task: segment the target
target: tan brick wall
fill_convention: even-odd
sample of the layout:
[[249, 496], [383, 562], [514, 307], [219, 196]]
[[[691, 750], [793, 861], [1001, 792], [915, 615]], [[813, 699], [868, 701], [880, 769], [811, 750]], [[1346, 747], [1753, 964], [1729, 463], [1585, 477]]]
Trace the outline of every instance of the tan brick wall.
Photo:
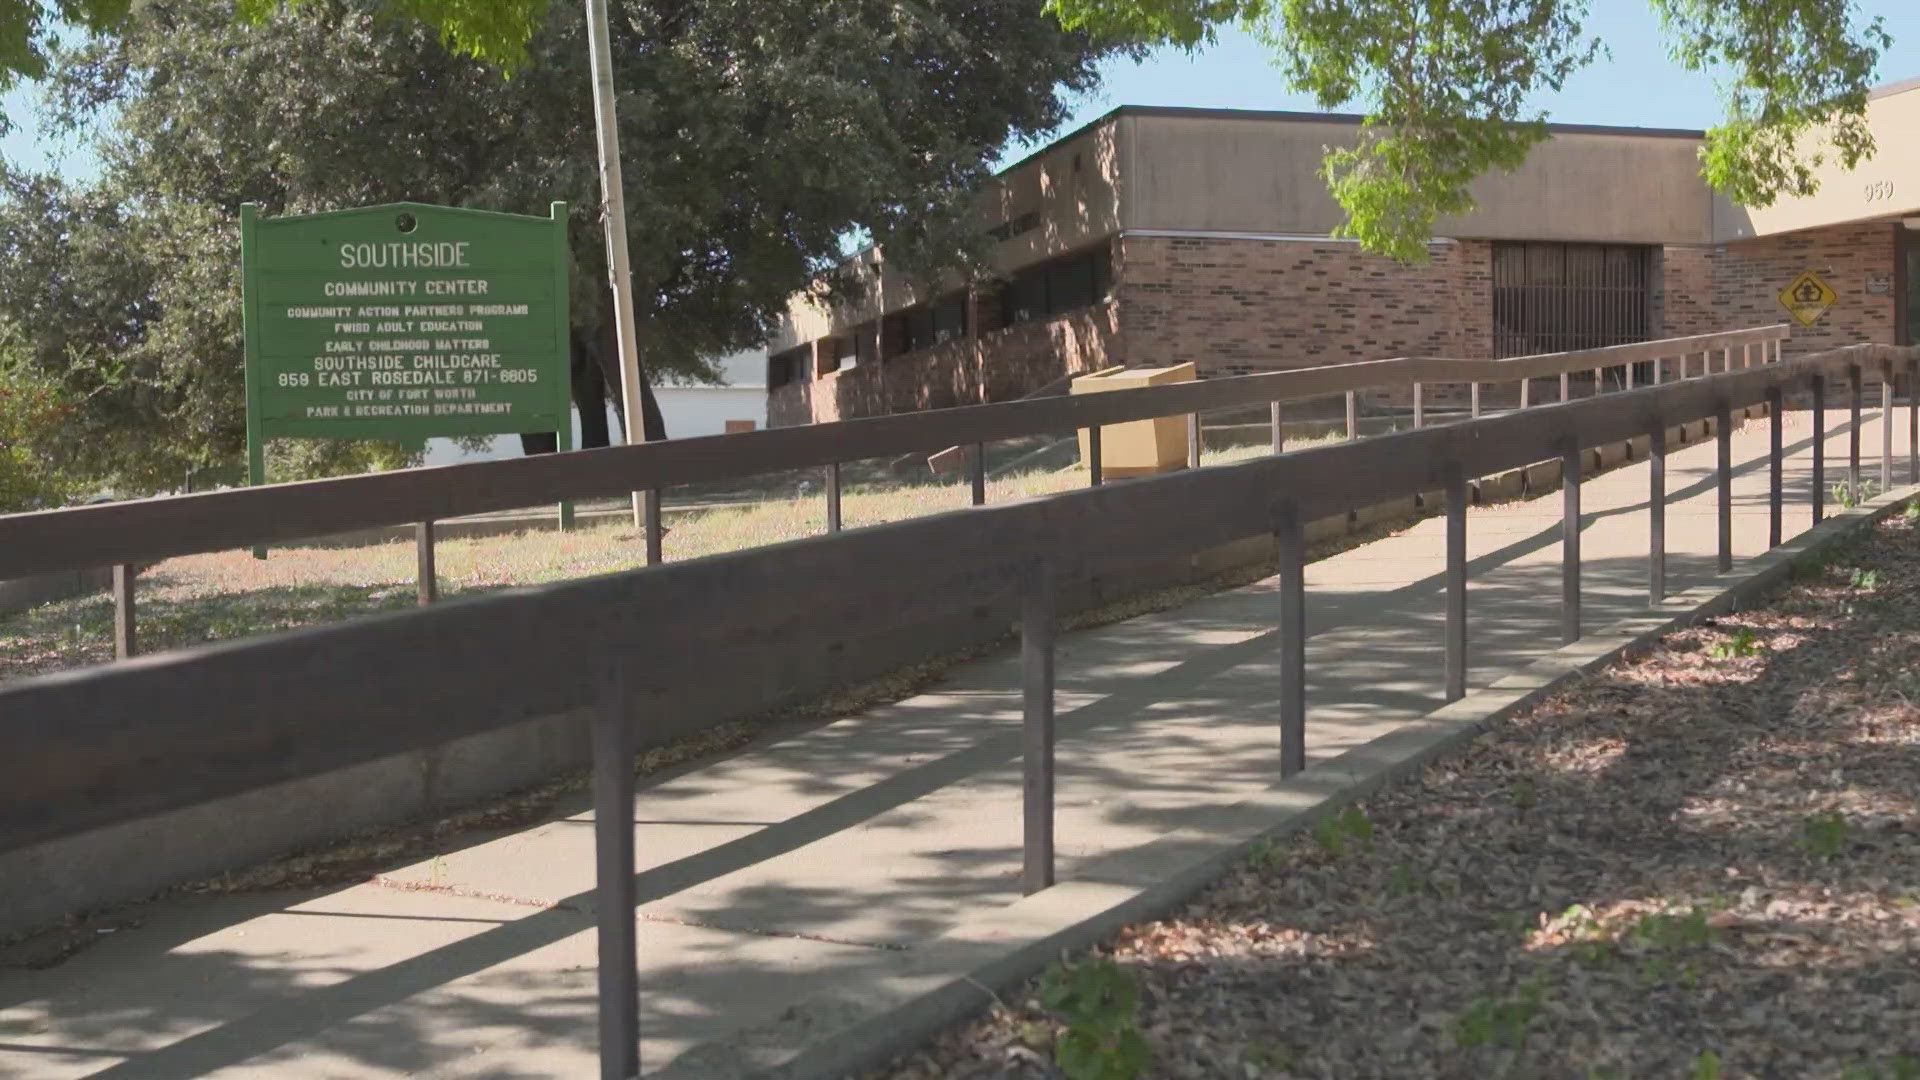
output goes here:
[[1077, 374], [1118, 363], [1118, 309], [1110, 302], [1056, 317], [989, 332], [980, 339], [959, 339], [876, 363], [844, 367], [810, 383], [794, 383], [776, 389], [769, 394], [769, 426], [783, 426], [1014, 399], [1068, 374]]
[[1653, 325], [1656, 337], [1673, 337], [1712, 333], [1734, 328], [1728, 325], [1715, 300], [1714, 285], [1719, 259], [1716, 249], [1703, 246], [1667, 246], [1659, 254], [1660, 270], [1655, 283]]
[[[1787, 322], [1793, 325], [1793, 336], [1783, 349], [1786, 356], [1798, 355], [1860, 342], [1893, 343], [1896, 339], [1895, 258], [1898, 223], [1887, 222], [1837, 226], [1727, 244], [1718, 253], [1713, 301], [1721, 314], [1723, 329]], [[1777, 294], [1804, 270], [1813, 270], [1834, 290], [1838, 299], [1812, 327], [1801, 327], [1777, 300]], [[1870, 291], [1869, 282], [1875, 278], [1887, 282], [1884, 294]]]
[[1195, 361], [1202, 377], [1263, 372], [1406, 355], [1486, 355], [1491, 343], [1490, 246], [1483, 242], [1435, 245], [1431, 263], [1411, 267], [1361, 252], [1355, 244], [1316, 240], [1160, 237], [1125, 236], [1118, 285], [1127, 363], [1149, 366]]

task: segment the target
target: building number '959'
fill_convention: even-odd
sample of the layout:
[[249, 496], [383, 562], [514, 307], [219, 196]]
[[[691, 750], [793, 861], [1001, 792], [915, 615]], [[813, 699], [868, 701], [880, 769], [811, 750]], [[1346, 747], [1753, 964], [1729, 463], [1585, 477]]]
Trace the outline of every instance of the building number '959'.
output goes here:
[[1894, 192], [1894, 183], [1890, 180], [1867, 182], [1864, 186], [1865, 200], [1869, 202], [1889, 200], [1893, 198]]

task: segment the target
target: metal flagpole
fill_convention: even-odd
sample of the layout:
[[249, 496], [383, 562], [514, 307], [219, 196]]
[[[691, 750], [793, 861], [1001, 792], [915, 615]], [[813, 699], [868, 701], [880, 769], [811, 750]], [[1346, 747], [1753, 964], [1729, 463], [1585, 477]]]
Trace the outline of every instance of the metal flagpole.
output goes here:
[[[594, 84], [598, 150], [603, 197], [603, 219], [620, 362], [622, 401], [626, 441], [631, 444], [646, 440], [631, 289], [631, 279], [608, 30], [607, 0], [586, 0], [591, 69]], [[631, 494], [634, 527], [643, 527], [643, 492]]]

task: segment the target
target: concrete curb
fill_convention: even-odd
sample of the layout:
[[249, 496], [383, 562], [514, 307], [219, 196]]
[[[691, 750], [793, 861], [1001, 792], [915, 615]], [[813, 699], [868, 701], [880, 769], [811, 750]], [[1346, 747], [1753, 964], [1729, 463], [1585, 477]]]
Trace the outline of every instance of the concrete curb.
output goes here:
[[1790, 576], [1796, 566], [1888, 516], [1920, 494], [1920, 485], [1908, 485], [1833, 516], [1778, 548], [1745, 561], [1718, 581], [1675, 594], [1658, 610], [1610, 624], [1460, 700], [1207, 816], [1206, 822], [1097, 859], [1050, 889], [972, 918], [902, 958], [891, 973], [821, 993], [727, 1039], [693, 1047], [649, 1078], [708, 1078], [780, 1077], [795, 1080], [844, 1076], [880, 1065], [988, 1006], [997, 992], [1031, 978], [1067, 951], [1090, 947], [1127, 925], [1171, 911], [1218, 877], [1256, 844], [1302, 831], [1324, 816], [1431, 762], [1462, 749], [1490, 725], [1524, 710], [1559, 687], [1696, 621], [1748, 605]]

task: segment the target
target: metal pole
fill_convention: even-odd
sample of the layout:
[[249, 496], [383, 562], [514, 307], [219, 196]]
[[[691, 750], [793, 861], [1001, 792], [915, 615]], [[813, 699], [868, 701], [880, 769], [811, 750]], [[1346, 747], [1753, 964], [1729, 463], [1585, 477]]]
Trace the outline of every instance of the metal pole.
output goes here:
[[1650, 523], [1649, 554], [1649, 589], [1650, 603], [1656, 607], [1664, 601], [1665, 573], [1664, 529], [1665, 525], [1665, 425], [1662, 419], [1656, 418], [1650, 428], [1649, 437], [1650, 490], [1649, 495]]
[[1732, 564], [1732, 515], [1731, 426], [1730, 407], [1723, 402], [1716, 413], [1717, 471], [1718, 497], [1717, 501], [1718, 521], [1718, 568], [1721, 573], [1730, 572]]
[[1188, 414], [1187, 433], [1187, 468], [1196, 470], [1201, 466], [1202, 446], [1201, 414], [1197, 413]]
[[1271, 438], [1272, 452], [1277, 455], [1284, 452], [1284, 439], [1282, 413], [1282, 403], [1278, 401], [1270, 402], [1271, 422]]
[[1037, 559], [1029, 569], [1022, 604], [1023, 731], [1023, 891], [1029, 895], [1051, 886], [1055, 881], [1054, 851], [1054, 705], [1054, 579], [1049, 564]]
[[664, 525], [661, 510], [661, 494], [658, 488], [646, 490], [643, 494], [645, 512], [646, 558], [647, 565], [657, 565], [663, 561], [663, 545]]
[[975, 444], [970, 455], [971, 503], [975, 506], [985, 505], [986, 500], [986, 475], [984, 457], [984, 444]]
[[1523, 410], [1529, 408], [1531, 404], [1531, 378], [1523, 378], [1519, 380], [1520, 388], [1520, 402], [1519, 407]]
[[1481, 402], [1480, 385], [1477, 381], [1470, 384], [1471, 418], [1478, 419], [1481, 415]]
[[1880, 487], [1883, 494], [1893, 486], [1893, 435], [1892, 431], [1893, 391], [1893, 372], [1890, 364], [1882, 367], [1881, 400], [1879, 420], [1882, 428], [1881, 437]]
[[1356, 391], [1346, 391], [1345, 400], [1347, 439], [1350, 441], [1358, 437], [1357, 426], [1357, 398]]
[[1825, 423], [1824, 414], [1825, 392], [1825, 375], [1816, 373], [1812, 379], [1813, 442], [1812, 519], [1816, 524], [1824, 519], [1824, 465]]
[[1303, 527], [1296, 504], [1284, 500], [1275, 506], [1274, 521], [1278, 568], [1279, 606], [1279, 715], [1282, 777], [1292, 775], [1305, 768], [1305, 656], [1304, 577], [1305, 549]]
[[1860, 444], [1861, 412], [1863, 392], [1862, 383], [1862, 368], [1858, 365], [1849, 365], [1850, 414], [1848, 482], [1850, 496], [1856, 503], [1860, 501]]
[[112, 584], [114, 604], [114, 638], [116, 659], [124, 660], [134, 656], [137, 650], [136, 619], [134, 585], [136, 575], [134, 565], [122, 563], [112, 566]]
[[1562, 371], [1559, 376], [1559, 402], [1564, 403], [1570, 399], [1570, 373]]
[[828, 464], [825, 471], [827, 528], [829, 533], [837, 533], [842, 527], [841, 486], [841, 465], [837, 462]]
[[1769, 427], [1769, 549], [1779, 546], [1782, 540], [1783, 437], [1783, 392], [1777, 385], [1768, 389], [1766, 398], [1770, 422]]
[[1580, 577], [1581, 483], [1582, 464], [1578, 443], [1572, 440], [1563, 456], [1562, 591], [1562, 644], [1571, 644], [1581, 637], [1580, 603], [1581, 599]]
[[1090, 486], [1099, 486], [1103, 483], [1101, 427], [1096, 425], [1088, 429], [1088, 438]]
[[1421, 429], [1424, 425], [1424, 390], [1422, 382], [1414, 382], [1412, 388], [1413, 424], [1415, 430]]
[[429, 520], [416, 523], [416, 545], [418, 604], [425, 607], [437, 600], [437, 583], [435, 563], [434, 532], [433, 522]]
[[[618, 130], [609, 38], [607, 0], [585, 0], [603, 205], [603, 224], [607, 248], [609, 282], [612, 294], [621, 376], [621, 389], [626, 440], [630, 444], [645, 441], [642, 387], [640, 383], [623, 186], [618, 141]], [[642, 493], [631, 494], [635, 527], [641, 526], [644, 510]]]
[[1467, 486], [1462, 466], [1456, 462], [1448, 467], [1445, 480], [1446, 501], [1445, 626], [1445, 701], [1456, 701], [1465, 696], [1467, 667], [1466, 540]]
[[592, 721], [592, 753], [596, 879], [595, 902], [597, 929], [600, 1060], [602, 1080], [628, 1080], [639, 1074], [639, 1032], [634, 833], [634, 762], [626, 708], [628, 697], [619, 665], [610, 662], [599, 686], [599, 697]]

